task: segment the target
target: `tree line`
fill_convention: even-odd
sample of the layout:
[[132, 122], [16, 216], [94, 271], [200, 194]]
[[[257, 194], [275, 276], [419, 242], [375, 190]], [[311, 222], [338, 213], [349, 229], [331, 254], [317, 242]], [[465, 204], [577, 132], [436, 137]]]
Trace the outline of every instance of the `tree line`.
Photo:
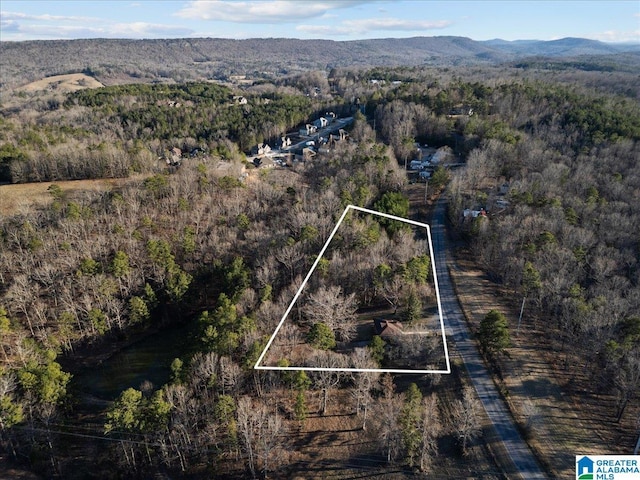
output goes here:
[[145, 84], [125, 85], [83, 90], [69, 94], [63, 102], [41, 106], [37, 122], [26, 118], [31, 110], [27, 108], [15, 115], [3, 120], [4, 132], [0, 140], [0, 180], [16, 183], [22, 182], [124, 177], [137, 173], [156, 171], [163, 166], [158, 163], [158, 157], [166, 157], [169, 149], [176, 147], [182, 149], [187, 156], [191, 151], [218, 152], [229, 151], [226, 142], [234, 142], [233, 150], [248, 153], [252, 147], [267, 140], [274, 141], [311, 117], [316, 110], [324, 111], [322, 102], [312, 102], [307, 96], [273, 92], [247, 95], [250, 101], [239, 105], [230, 89], [213, 83], [188, 83], [181, 85]]
[[[462, 451], [468, 451], [479, 434], [477, 406], [470, 390], [445, 407], [435, 397], [437, 379], [396, 392], [390, 377], [325, 373], [277, 375], [254, 372], [252, 366], [346, 205], [353, 204], [407, 216], [406, 175], [402, 166], [415, 142], [451, 147], [466, 160], [466, 168], [453, 175], [449, 189], [452, 220], [471, 243], [484, 268], [526, 299], [525, 314], [551, 318], [562, 340], [558, 348], [568, 369], [587, 362], [575, 345], [597, 354], [591, 368], [597, 391], [615, 390], [616, 408], [610, 415], [623, 418], [627, 404], [637, 401], [638, 309], [637, 162], [637, 106], [620, 97], [599, 94], [586, 87], [573, 92], [562, 85], [503, 77], [480, 80], [478, 71], [464, 76], [418, 69], [381, 88], [368, 81], [382, 73], [334, 72], [332, 85], [349, 105], [356, 96], [368, 117], [358, 114], [349, 137], [325, 156], [291, 168], [258, 174], [241, 182], [240, 141], [225, 127], [212, 138], [200, 134], [196, 104], [211, 102], [210, 111], [243, 119], [273, 116], [277, 129], [291, 125], [314, 105], [305, 95], [258, 95], [247, 108], [231, 104], [227, 90], [205, 85], [120, 87], [98, 93], [73, 94], [70, 105], [39, 111], [41, 122], [29, 123], [26, 111], [4, 120], [0, 150], [4, 167], [31, 162], [35, 151], [42, 152], [38, 161], [61, 167], [67, 146], [92, 144], [97, 160], [82, 168], [96, 168], [99, 158], [122, 154], [124, 166], [148, 173], [145, 177], [109, 191], [76, 193], [51, 185], [49, 206], [0, 219], [0, 323], [4, 364], [0, 376], [0, 431], [3, 446], [17, 458], [31, 458], [38, 471], [66, 475], [65, 439], [55, 430], [74, 415], [69, 372], [63, 371], [60, 359], [84, 348], [193, 318], [197, 323], [197, 353], [173, 360], [169, 384], [162, 386], [146, 385], [123, 391], [106, 412], [98, 433], [111, 440], [101, 462], [114, 460], [117, 473], [168, 469], [173, 472], [246, 471], [257, 477], [287, 465], [287, 434], [312, 411], [327, 414], [347, 392], [365, 435], [372, 435], [378, 455], [424, 471], [436, 467], [438, 439], [455, 434]], [[406, 284], [424, 285], [426, 260], [419, 255], [421, 240], [396, 224], [353, 217], [339, 239], [350, 248], [333, 251], [320, 266], [299, 314], [309, 330], [322, 322], [338, 340], [350, 334], [320, 307], [328, 302], [332, 307], [356, 294], [361, 303], [385, 302], [410, 316], [419, 311]], [[194, 158], [172, 174], [154, 167], [156, 148], [197, 143], [207, 137], [209, 154]], [[384, 357], [384, 345], [358, 351], [345, 360], [331, 350], [331, 342], [311, 359], [318, 365], [376, 366]], [[508, 348], [498, 315], [484, 330], [488, 355]], [[163, 103], [178, 97], [192, 113], [175, 116], [181, 133], [168, 137], [171, 113], [182, 108]], [[474, 105], [474, 115], [450, 115], [458, 104]], [[483, 207], [490, 215], [466, 218], [463, 210]], [[168, 125], [138, 127], [152, 121], [146, 107]], [[293, 360], [282, 352], [274, 359], [284, 365]], [[222, 158], [230, 165], [226, 172], [215, 168]], [[56, 126], [54, 121], [67, 114], [69, 123]], [[283, 411], [273, 408], [279, 398]], [[309, 79], [298, 79], [308, 89]]]

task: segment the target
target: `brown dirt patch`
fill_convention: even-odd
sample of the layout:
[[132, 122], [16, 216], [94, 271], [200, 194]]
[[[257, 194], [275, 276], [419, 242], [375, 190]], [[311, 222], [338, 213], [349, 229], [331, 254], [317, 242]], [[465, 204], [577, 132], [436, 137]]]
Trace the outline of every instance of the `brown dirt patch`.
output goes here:
[[[328, 415], [322, 416], [319, 412], [319, 392], [307, 391], [307, 406], [311, 412], [303, 424], [291, 420], [290, 425], [292, 430], [289, 436], [289, 465], [286, 469], [286, 478], [304, 479], [320, 479], [331, 478], [338, 479], [373, 478], [396, 479], [415, 478], [421, 476], [400, 462], [389, 465], [376, 447], [376, 439], [368, 432], [362, 430], [362, 419], [353, 413], [354, 400], [347, 389], [335, 390], [330, 395]], [[459, 453], [452, 433], [448, 431], [442, 436], [439, 445], [439, 454], [435, 459], [429, 478], [446, 478], [495, 480], [509, 478], [510, 472], [503, 473], [496, 464], [496, 439], [488, 417], [482, 411], [483, 436], [472, 445], [467, 456], [463, 458]], [[414, 381], [427, 396], [431, 391], [437, 396], [442, 413], [442, 420], [446, 425], [452, 402], [460, 397], [463, 386], [469, 382], [459, 360], [455, 360], [452, 375], [442, 375], [439, 384], [432, 387], [426, 375], [395, 375], [394, 380], [397, 392], [402, 392]], [[283, 406], [290, 416], [293, 409], [293, 399]]]

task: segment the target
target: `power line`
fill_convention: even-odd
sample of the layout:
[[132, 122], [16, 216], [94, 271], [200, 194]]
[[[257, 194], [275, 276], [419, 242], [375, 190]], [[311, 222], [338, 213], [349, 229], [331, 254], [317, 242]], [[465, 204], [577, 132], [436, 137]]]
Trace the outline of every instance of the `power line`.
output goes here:
[[[308, 467], [324, 467], [337, 470], [357, 470], [365, 472], [376, 472], [380, 475], [388, 475], [400, 473], [412, 476], [420, 475], [400, 465], [393, 466], [393, 471], [388, 470], [390, 466], [381, 456], [377, 458], [373, 455], [351, 456], [343, 461], [319, 460], [310, 461], [306, 460], [297, 460], [288, 465], [282, 465], [283, 469], [307, 466]], [[102, 440], [119, 443], [125, 443], [147, 447], [166, 447], [166, 444], [129, 439], [95, 435], [33, 427], [15, 426], [11, 428], [20, 430], [98, 440]], [[219, 447], [211, 447], [198, 449], [198, 453], [220, 452]], [[503, 475], [502, 471], [490, 469], [481, 472], [487, 474]], [[336, 448], [329, 445], [319, 445], [312, 447], [317, 449]], [[240, 454], [235, 456], [239, 460], [248, 460], [248, 455]], [[221, 446], [236, 446], [226, 442], [221, 442]], [[330, 478], [325, 470], [322, 478]], [[193, 448], [186, 447], [182, 450], [193, 451]], [[125, 434], [142, 436], [144, 434], [130, 433]], [[335, 472], [335, 477], [341, 476], [341, 472]], [[55, 424], [54, 425], [63, 427], [66, 425]], [[372, 478], [368, 475], [361, 478]], [[258, 454], [255, 458], [261, 458]]]

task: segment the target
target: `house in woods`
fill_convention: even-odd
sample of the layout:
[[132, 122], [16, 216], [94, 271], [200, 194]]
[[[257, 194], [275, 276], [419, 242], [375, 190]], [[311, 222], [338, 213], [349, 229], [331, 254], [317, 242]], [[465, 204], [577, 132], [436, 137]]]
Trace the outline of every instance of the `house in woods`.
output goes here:
[[323, 142], [324, 146], [324, 150], [328, 152], [330, 149], [335, 148], [336, 144], [346, 139], [348, 135], [344, 129], [339, 129], [338, 134], [332, 134], [334, 133], [329, 134], [329, 139], [325, 142]]
[[484, 208], [479, 208], [481, 209], [464, 209], [463, 214], [464, 218], [469, 218], [467, 217], [476, 218], [479, 216], [485, 217], [488, 215], [487, 214]]
[[255, 155], [264, 155], [268, 154], [271, 150], [271, 148], [268, 144], [264, 143], [261, 143], [252, 149], [252, 153]]
[[253, 80], [249, 78], [248, 79], [246, 75], [231, 75], [228, 80], [232, 83], [242, 85], [251, 85], [253, 84]]
[[233, 100], [236, 105], [245, 105], [248, 103], [247, 99], [243, 96], [238, 95], [233, 97]]
[[473, 114], [473, 108], [467, 105], [465, 105], [459, 104], [461, 105], [457, 105], [451, 109], [450, 110], [448, 116], [449, 117], [472, 116]]
[[302, 136], [311, 136], [317, 132], [317, 127], [314, 125], [310, 124], [306, 124], [305, 128], [300, 129], [299, 131], [299, 135]]
[[182, 149], [174, 147], [164, 153], [163, 157], [160, 157], [161, 159], [164, 158], [167, 165], [171, 167], [175, 167], [180, 166], [182, 158]]
[[451, 159], [452, 157], [452, 152], [449, 146], [440, 148], [433, 154], [429, 160], [431, 164], [436, 165], [442, 163]]
[[313, 124], [316, 128], [316, 129], [320, 129], [324, 128], [328, 126], [329, 122], [326, 117], [320, 117], [320, 118], [314, 121]]
[[253, 161], [254, 166], [259, 169], [266, 169], [273, 168], [277, 165], [275, 161], [268, 157], [258, 158], [257, 156]]
[[295, 156], [295, 160], [301, 162], [305, 162], [314, 158], [317, 154], [315, 150], [311, 147], [306, 147], [302, 149], [301, 153], [297, 153]]
[[292, 143], [290, 138], [285, 136], [282, 136], [281, 139], [281, 148], [284, 149], [291, 146]]
[[401, 322], [389, 320], [379, 319], [374, 319], [374, 328], [375, 334], [380, 336], [382, 338], [388, 340], [398, 337], [403, 334], [403, 327]]

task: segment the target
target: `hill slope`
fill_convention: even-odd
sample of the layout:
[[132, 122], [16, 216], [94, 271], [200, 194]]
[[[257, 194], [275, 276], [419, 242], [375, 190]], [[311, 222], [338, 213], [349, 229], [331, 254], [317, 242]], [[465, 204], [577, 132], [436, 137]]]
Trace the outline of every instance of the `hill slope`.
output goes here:
[[553, 41], [512, 41], [494, 40], [481, 42], [462, 37], [440, 36], [399, 39], [384, 39], [349, 41], [283, 39], [254, 39], [240, 40], [204, 38], [188, 39], [127, 40], [105, 39], [4, 42], [0, 44], [0, 57], [1, 87], [14, 87], [51, 75], [84, 72], [97, 77], [103, 82], [110, 83], [138, 78], [142, 80], [161, 79], [188, 80], [258, 72], [287, 73], [311, 69], [322, 69], [339, 66], [452, 65], [490, 64], [516, 60], [525, 56], [544, 56], [609, 55], [628, 50], [640, 51], [640, 46], [623, 46], [582, 39], [569, 38]]

